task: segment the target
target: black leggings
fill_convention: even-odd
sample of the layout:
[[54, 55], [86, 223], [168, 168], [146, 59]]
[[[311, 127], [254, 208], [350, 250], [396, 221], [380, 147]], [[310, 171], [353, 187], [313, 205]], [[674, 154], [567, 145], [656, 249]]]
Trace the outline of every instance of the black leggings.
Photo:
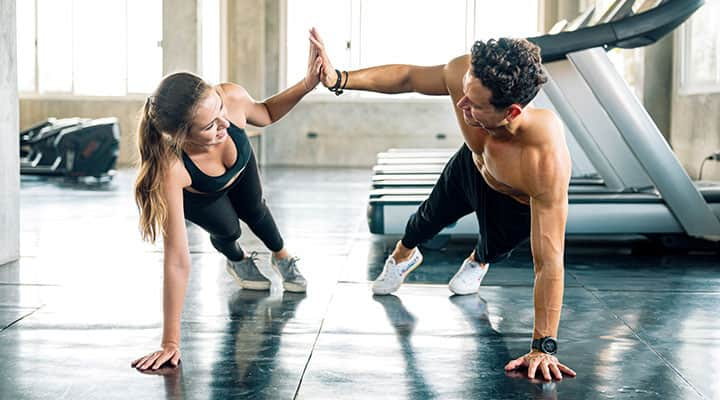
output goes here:
[[464, 144], [447, 164], [429, 196], [409, 219], [402, 242], [405, 247], [412, 248], [423, 242], [432, 238], [444, 228], [466, 215], [474, 211], [479, 224], [479, 236], [475, 251], [475, 260], [482, 263], [494, 262], [509, 256], [513, 249], [530, 237], [530, 207], [494, 190], [487, 185], [474, 163], [471, 152]]
[[283, 240], [262, 195], [261, 182], [255, 157], [253, 153], [244, 169], [232, 185], [218, 193], [202, 194], [184, 191], [184, 218], [196, 224], [208, 232], [213, 246], [230, 260], [237, 261], [243, 259], [243, 252], [236, 240], [242, 235], [238, 218], [246, 223], [257, 237], [264, 243], [267, 248], [274, 252], [280, 251], [283, 247]]

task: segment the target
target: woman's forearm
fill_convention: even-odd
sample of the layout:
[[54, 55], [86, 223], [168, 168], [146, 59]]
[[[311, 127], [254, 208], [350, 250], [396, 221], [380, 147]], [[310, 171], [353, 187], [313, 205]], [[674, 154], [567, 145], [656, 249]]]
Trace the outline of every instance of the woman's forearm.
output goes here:
[[181, 318], [185, 295], [189, 278], [190, 267], [188, 263], [171, 264], [167, 263], [164, 267], [163, 290], [163, 333], [162, 344], [174, 344], [179, 345], [180, 341], [181, 323]]
[[314, 88], [307, 88], [304, 79], [296, 84], [282, 91], [267, 99], [263, 102], [267, 109], [272, 123], [276, 122], [289, 112], [303, 97]]

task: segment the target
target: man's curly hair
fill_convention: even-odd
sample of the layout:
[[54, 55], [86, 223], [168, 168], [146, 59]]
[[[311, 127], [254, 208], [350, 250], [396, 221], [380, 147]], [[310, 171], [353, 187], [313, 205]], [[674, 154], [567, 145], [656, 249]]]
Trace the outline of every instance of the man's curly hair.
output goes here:
[[492, 92], [490, 103], [498, 109], [503, 109], [513, 104], [518, 104], [525, 106], [536, 96], [540, 88], [548, 79], [542, 69], [540, 48], [534, 44], [524, 39], [501, 38], [497, 40], [491, 39], [486, 42], [479, 40], [474, 43], [471, 53], [471, 61], [474, 76], [481, 80], [482, 84]]

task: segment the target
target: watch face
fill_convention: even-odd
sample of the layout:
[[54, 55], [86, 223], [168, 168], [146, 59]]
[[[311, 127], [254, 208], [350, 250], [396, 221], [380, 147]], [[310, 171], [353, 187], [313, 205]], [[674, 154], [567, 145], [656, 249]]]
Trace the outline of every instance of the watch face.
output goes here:
[[557, 351], [557, 343], [554, 339], [548, 338], [543, 341], [541, 345], [542, 349], [545, 353], [551, 354], [555, 354]]

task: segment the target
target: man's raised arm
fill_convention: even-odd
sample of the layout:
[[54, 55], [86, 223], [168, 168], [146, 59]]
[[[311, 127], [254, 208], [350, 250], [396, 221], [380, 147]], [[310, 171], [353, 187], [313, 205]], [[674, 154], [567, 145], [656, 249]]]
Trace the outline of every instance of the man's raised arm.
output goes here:
[[310, 32], [310, 41], [322, 58], [323, 62], [320, 78], [323, 85], [329, 88], [360, 90], [391, 94], [413, 92], [428, 95], [447, 95], [448, 91], [445, 79], [445, 65], [427, 66], [421, 66], [398, 64], [384, 65], [346, 72], [342, 71], [339, 76], [331, 63], [323, 42], [316, 29], [312, 28]]

